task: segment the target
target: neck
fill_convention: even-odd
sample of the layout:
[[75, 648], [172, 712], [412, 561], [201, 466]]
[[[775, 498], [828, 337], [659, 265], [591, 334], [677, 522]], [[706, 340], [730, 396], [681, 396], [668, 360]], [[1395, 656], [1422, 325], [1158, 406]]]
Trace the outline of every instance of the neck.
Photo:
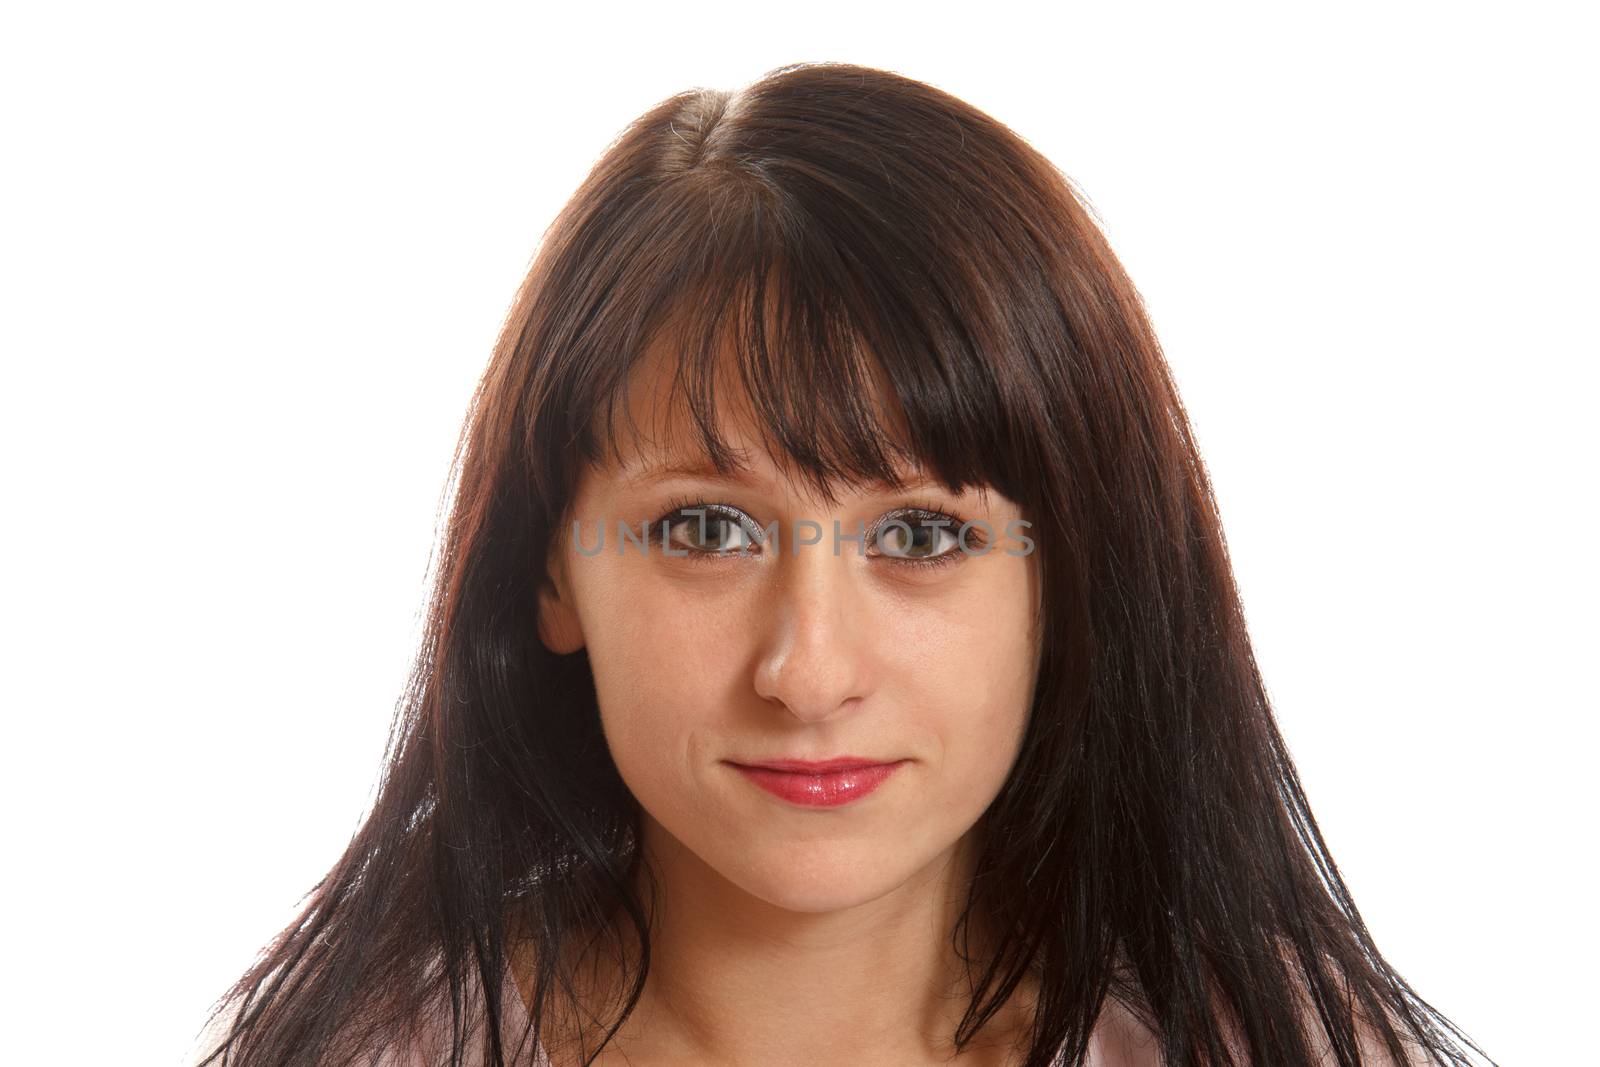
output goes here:
[[[645, 856], [657, 871], [660, 889], [652, 922], [650, 969], [641, 999], [611, 1044], [635, 1063], [948, 1062], [954, 1052], [953, 1035], [971, 995], [967, 972], [951, 940], [973, 872], [978, 842], [974, 831], [889, 893], [848, 908], [821, 913], [791, 912], [748, 894], [707, 866], [643, 815], [641, 819]], [[968, 1047], [960, 1063], [1004, 1062], [1006, 1049], [1025, 1039], [1032, 986], [1024, 986]], [[586, 984], [591, 991], [610, 990], [603, 1021], [613, 1021], [619, 984], [614, 961], [593, 961]], [[972, 929], [971, 949], [981, 962], [982, 930]], [[526, 997], [532, 983], [520, 981]]]

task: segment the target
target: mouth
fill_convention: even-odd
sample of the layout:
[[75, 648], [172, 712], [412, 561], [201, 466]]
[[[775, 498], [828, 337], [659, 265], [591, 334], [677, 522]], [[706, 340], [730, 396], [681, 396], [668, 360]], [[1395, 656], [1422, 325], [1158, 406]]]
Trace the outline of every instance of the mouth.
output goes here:
[[888, 766], [900, 760], [876, 759], [854, 756], [840, 756], [818, 761], [795, 759], [784, 759], [745, 761], [729, 761], [736, 765], [785, 772], [811, 774], [825, 774], [876, 766]]
[[881, 761], [854, 757], [842, 757], [823, 761], [773, 760], [750, 763], [728, 762], [748, 780], [765, 791], [794, 805], [811, 808], [835, 808], [861, 799], [874, 791], [908, 760]]

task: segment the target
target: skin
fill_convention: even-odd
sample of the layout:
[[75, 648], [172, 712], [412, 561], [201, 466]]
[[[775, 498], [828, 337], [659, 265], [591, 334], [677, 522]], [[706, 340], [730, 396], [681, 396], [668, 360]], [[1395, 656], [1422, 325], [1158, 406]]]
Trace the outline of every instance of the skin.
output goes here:
[[[764, 450], [742, 403], [728, 403], [718, 430], [749, 466], [748, 478], [643, 475], [654, 464], [700, 459], [667, 397], [667, 353], [656, 353], [629, 382], [629, 411], [660, 431], [627, 442], [622, 458], [584, 471], [541, 592], [540, 638], [554, 653], [589, 652], [606, 741], [623, 779], [641, 805], [644, 846], [665, 888], [653, 930], [651, 968], [642, 1001], [596, 1063], [655, 1064], [950, 1063], [954, 1029], [966, 1005], [963, 969], [949, 942], [972, 870], [978, 819], [1000, 791], [1018, 755], [1039, 665], [1037, 560], [1006, 527], [1021, 510], [991, 489], [952, 494], [934, 481], [906, 489], [840, 487], [832, 503], [808, 495]], [[802, 809], [758, 789], [727, 761], [842, 756], [907, 761], [873, 794], [837, 809]], [[679, 497], [739, 509], [755, 530], [779, 523], [780, 548], [712, 559], [670, 557], [658, 543], [617, 553], [617, 523], [660, 525]], [[897, 534], [874, 543], [874, 525], [915, 503], [963, 520], [988, 522], [990, 552], [967, 553], [949, 536], [923, 542], [922, 552], [959, 557], [936, 567], [893, 558]], [[1030, 986], [1025, 985], [958, 1063], [1020, 1063], [1012, 1046], [1028, 1023]], [[864, 556], [849, 542], [794, 546], [791, 535], [800, 519], [868, 533]], [[692, 517], [673, 528], [674, 550], [741, 544], [740, 526], [711, 524], [704, 542]], [[570, 540], [574, 518], [589, 550], [604, 523], [604, 551], [582, 556]], [[596, 964], [594, 989], [605, 989], [604, 964]]]

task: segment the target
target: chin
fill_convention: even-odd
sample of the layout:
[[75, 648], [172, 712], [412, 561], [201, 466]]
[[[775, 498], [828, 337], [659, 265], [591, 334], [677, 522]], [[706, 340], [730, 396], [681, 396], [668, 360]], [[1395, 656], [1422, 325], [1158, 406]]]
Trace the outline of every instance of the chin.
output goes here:
[[858, 860], [813, 858], [810, 862], [798, 862], [794, 859], [782, 860], [775, 858], [752, 867], [746, 867], [730, 880], [746, 892], [777, 908], [797, 913], [816, 914], [838, 911], [865, 904], [882, 896], [904, 883], [905, 878], [884, 866], [879, 860], [867, 866]]

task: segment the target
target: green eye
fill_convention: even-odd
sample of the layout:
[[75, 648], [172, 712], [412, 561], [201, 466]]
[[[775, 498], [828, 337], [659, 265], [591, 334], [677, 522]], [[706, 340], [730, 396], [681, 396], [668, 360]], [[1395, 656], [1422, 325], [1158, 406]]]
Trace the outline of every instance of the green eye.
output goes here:
[[944, 513], [930, 510], [915, 509], [893, 513], [884, 519], [876, 529], [872, 542], [883, 557], [912, 566], [935, 566], [958, 562], [962, 557], [981, 545], [981, 539], [970, 529], [963, 535], [962, 520]]
[[956, 535], [944, 526], [925, 521], [907, 522], [897, 519], [885, 524], [878, 543], [886, 555], [898, 558], [925, 558], [944, 554], [956, 544]]
[[738, 552], [750, 552], [758, 546], [740, 518], [728, 512], [707, 505], [682, 509], [664, 523], [671, 536], [671, 544], [698, 553], [723, 554]]
[[696, 561], [713, 561], [724, 557], [759, 554], [763, 544], [763, 530], [739, 509], [726, 505], [685, 500], [672, 502], [669, 511], [649, 525], [649, 543], [662, 545], [673, 555]]

